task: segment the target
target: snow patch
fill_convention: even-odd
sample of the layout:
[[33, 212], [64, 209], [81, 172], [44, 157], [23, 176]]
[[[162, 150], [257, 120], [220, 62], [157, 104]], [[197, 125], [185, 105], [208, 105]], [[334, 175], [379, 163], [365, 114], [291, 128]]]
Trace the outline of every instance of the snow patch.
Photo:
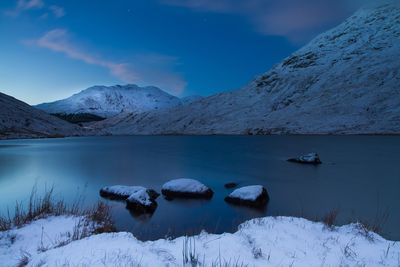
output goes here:
[[113, 197], [117, 198], [126, 199], [132, 195], [140, 191], [147, 190], [145, 187], [139, 186], [132, 186], [118, 185], [114, 185], [112, 186], [108, 186], [104, 187], [100, 190], [100, 194], [105, 197]]
[[263, 186], [259, 185], [253, 185], [251, 186], [247, 186], [239, 188], [235, 190], [231, 193], [230, 192], [229, 197], [242, 199], [243, 200], [249, 200], [254, 201], [262, 194], [263, 190]]
[[163, 190], [168, 190], [176, 192], [182, 192], [199, 193], [203, 193], [210, 189], [209, 188], [197, 180], [185, 178], [180, 178], [182, 179], [178, 179], [172, 180], [164, 184], [162, 187]]

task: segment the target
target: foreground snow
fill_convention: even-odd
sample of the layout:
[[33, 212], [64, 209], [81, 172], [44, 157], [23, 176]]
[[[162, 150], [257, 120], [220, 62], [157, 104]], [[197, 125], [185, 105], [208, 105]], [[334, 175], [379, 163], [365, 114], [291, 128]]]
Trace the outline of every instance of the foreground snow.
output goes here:
[[[386, 240], [376, 234], [365, 232], [358, 224], [353, 224], [329, 229], [321, 223], [315, 223], [301, 218], [283, 217], [269, 217], [250, 220], [239, 226], [238, 231], [232, 234], [227, 233], [219, 235], [205, 233], [189, 238], [182, 237], [172, 240], [163, 239], [144, 242], [137, 240], [132, 234], [124, 232], [109, 234], [99, 234], [58, 247], [59, 243], [70, 233], [80, 218], [66, 217], [53, 217], [37, 221], [20, 229], [0, 233], [0, 262], [6, 266], [16, 266], [21, 254], [31, 255], [28, 266], [183, 266], [183, 254], [194, 254], [199, 262], [196, 266], [210, 266], [214, 263], [225, 262], [237, 263], [249, 266], [398, 266], [400, 259], [400, 243]], [[48, 249], [44, 251], [39, 249], [44, 246]]]
[[40, 253], [66, 243], [70, 242], [73, 235], [77, 236], [90, 228], [87, 223], [91, 224], [83, 217], [60, 216], [58, 217], [52, 217], [37, 220], [19, 229], [15, 229], [7, 231], [0, 232], [0, 266], [15, 266], [25, 257], [34, 257]]

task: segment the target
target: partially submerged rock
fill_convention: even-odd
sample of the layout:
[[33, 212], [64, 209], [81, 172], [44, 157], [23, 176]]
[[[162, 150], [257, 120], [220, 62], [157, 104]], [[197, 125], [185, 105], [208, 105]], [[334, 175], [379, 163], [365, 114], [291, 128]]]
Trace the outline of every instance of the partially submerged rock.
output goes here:
[[259, 185], [253, 185], [251, 186], [247, 186], [239, 188], [235, 190], [225, 198], [226, 202], [238, 205], [243, 205], [261, 208], [265, 206], [269, 200], [269, 196], [266, 189], [263, 186]]
[[131, 196], [133, 194], [137, 193], [137, 192], [142, 190], [146, 190], [150, 197], [154, 200], [159, 196], [159, 193], [151, 189], [148, 189], [144, 187], [140, 186], [133, 186], [117, 185], [113, 185], [115, 186], [111, 186], [103, 187], [100, 191], [100, 195], [103, 197], [113, 199], [121, 200], [125, 200]]
[[223, 186], [228, 189], [235, 188], [239, 185], [238, 184], [234, 182], [231, 182], [227, 183]]
[[126, 200], [127, 208], [134, 211], [144, 213], [150, 213], [154, 212], [157, 207], [157, 203], [155, 202], [155, 198], [150, 195], [148, 190], [144, 188], [142, 189], [137, 191], [130, 195]]
[[213, 195], [213, 191], [208, 187], [196, 180], [192, 179], [183, 178], [179, 179], [172, 180], [164, 184], [161, 191], [163, 195], [170, 199], [175, 198], [199, 198], [210, 199]]
[[292, 162], [306, 164], [320, 164], [322, 163], [318, 154], [316, 153], [311, 153], [295, 158], [291, 158], [287, 160], [290, 162]]

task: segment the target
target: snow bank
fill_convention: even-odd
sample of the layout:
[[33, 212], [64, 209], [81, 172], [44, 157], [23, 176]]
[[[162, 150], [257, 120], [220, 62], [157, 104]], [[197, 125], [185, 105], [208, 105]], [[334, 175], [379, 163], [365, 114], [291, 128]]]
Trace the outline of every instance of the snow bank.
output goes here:
[[310, 153], [296, 158], [292, 158], [288, 159], [288, 161], [293, 162], [299, 163], [312, 164], [320, 164], [322, 163], [318, 154], [316, 153]]
[[69, 242], [74, 233], [80, 232], [88, 229], [87, 220], [83, 217], [60, 216], [58, 217], [50, 217], [37, 220], [19, 229], [14, 229], [7, 231], [0, 232], [0, 266], [17, 266], [20, 259], [24, 256], [33, 257], [42, 252], [56, 247], [60, 244]]
[[[22, 250], [31, 255], [28, 266], [161, 266], [183, 266], [183, 254], [192, 253], [198, 260], [198, 266], [211, 266], [216, 262], [236, 262], [240, 265], [246, 266], [304, 266], [309, 267], [318, 266], [399, 266], [400, 243], [386, 240], [374, 233], [366, 232], [357, 224], [352, 224], [340, 227], [327, 228], [321, 223], [312, 222], [301, 218], [283, 217], [267, 217], [248, 221], [239, 226], [238, 231], [232, 234], [226, 233], [219, 235], [205, 233], [189, 238], [181, 237], [173, 240], [165, 239], [143, 242], [136, 239], [132, 234], [124, 232], [94, 235], [84, 239], [72, 242], [64, 246], [57, 247], [55, 241], [65, 232], [71, 231], [75, 223], [74, 219], [65, 217], [37, 221], [20, 229], [0, 233], [0, 262], [5, 266], [14, 266]], [[43, 252], [37, 250], [43, 240], [51, 248]], [[191, 247], [183, 245], [189, 241], [196, 245]], [[10, 241], [12, 234], [16, 236], [15, 241]]]
[[268, 193], [264, 187], [260, 185], [253, 185], [251, 186], [247, 186], [239, 188], [235, 190], [225, 198], [225, 201], [235, 204], [254, 206], [256, 206], [261, 207], [265, 205], [269, 199]]
[[193, 179], [182, 178], [178, 179], [172, 180], [166, 183], [162, 187], [162, 193], [167, 197], [171, 197], [171, 198], [175, 197], [194, 198], [211, 198], [213, 194], [212, 190], [200, 182]]

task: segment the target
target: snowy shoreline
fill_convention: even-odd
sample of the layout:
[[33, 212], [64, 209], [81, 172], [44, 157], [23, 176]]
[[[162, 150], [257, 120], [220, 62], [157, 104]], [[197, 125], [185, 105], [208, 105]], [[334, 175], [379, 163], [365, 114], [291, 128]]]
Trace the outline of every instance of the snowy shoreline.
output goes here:
[[[386, 240], [377, 234], [368, 231], [360, 224], [351, 224], [339, 227], [329, 227], [319, 222], [313, 222], [302, 218], [286, 217], [267, 217], [249, 220], [240, 225], [236, 233], [212, 234], [204, 233], [191, 237], [179, 237], [175, 239], [161, 239], [154, 241], [139, 241], [130, 233], [125, 232], [94, 234], [80, 240], [69, 240], [77, 232], [87, 231], [87, 225], [80, 223], [86, 219], [81, 216], [52, 216], [37, 220], [20, 228], [0, 232], [0, 262], [6, 266], [18, 266], [22, 259], [26, 261], [26, 266], [185, 266], [185, 257], [187, 266], [221, 266], [400, 266], [400, 242]], [[197, 264], [191, 265], [190, 258]]]

